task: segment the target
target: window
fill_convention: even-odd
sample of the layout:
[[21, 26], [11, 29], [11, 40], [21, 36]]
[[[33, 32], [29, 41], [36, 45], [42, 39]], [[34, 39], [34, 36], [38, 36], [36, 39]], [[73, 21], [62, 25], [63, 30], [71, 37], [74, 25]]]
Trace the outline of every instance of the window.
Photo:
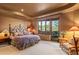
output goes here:
[[50, 21], [46, 21], [46, 31], [50, 31]]
[[59, 18], [55, 18], [53, 19], [46, 19], [48, 20], [44, 19], [46, 20], [42, 19], [44, 20], [39, 20], [38, 23], [38, 29], [39, 27], [38, 33], [47, 35], [51, 35], [51, 40], [56, 41], [58, 40], [59, 34], [58, 28], [59, 22]]
[[38, 27], [39, 29], [37, 30], [41, 31], [41, 21], [38, 22]]
[[59, 36], [58, 29], [58, 20], [53, 20], [52, 23], [52, 36], [54, 37], [58, 37]]
[[48, 33], [50, 34], [55, 31], [58, 31], [58, 22], [59, 24], [58, 18], [53, 19], [51, 20], [52, 19], [46, 20], [39, 20], [38, 23], [39, 33], [42, 33], [47, 34], [45, 33], [49, 34]]
[[58, 31], [58, 20], [53, 20], [52, 23], [52, 31]]
[[42, 31], [45, 31], [45, 21], [42, 21]]

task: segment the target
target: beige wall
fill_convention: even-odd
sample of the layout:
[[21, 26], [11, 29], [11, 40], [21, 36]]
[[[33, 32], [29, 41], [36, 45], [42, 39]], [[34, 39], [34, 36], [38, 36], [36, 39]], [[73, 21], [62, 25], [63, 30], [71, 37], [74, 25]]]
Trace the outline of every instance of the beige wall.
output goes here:
[[9, 28], [9, 24], [15, 25], [20, 24], [24, 25], [26, 27], [29, 25], [30, 21], [25, 20], [27, 21], [21, 19], [13, 18], [12, 17], [0, 16], [0, 32], [4, 30]]
[[73, 14], [74, 13], [71, 12], [67, 13], [61, 14], [59, 22], [59, 31], [65, 31], [69, 30], [69, 28], [73, 26]]
[[75, 25], [78, 26], [79, 26], [79, 11], [73, 11], [75, 12], [70, 12], [62, 14], [61, 15], [60, 24], [59, 22], [59, 27], [60, 29], [58, 30], [63, 31], [68, 31], [71, 27]]

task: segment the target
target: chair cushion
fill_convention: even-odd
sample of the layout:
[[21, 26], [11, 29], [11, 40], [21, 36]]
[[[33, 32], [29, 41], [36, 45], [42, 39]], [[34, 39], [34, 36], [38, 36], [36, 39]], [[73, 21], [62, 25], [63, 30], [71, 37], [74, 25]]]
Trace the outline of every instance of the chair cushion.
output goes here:
[[74, 39], [69, 39], [68, 42], [69, 43], [73, 45], [75, 45]]
[[[75, 43], [74, 39], [71, 39], [67, 42], [73, 45], [75, 45]], [[79, 46], [79, 38], [78, 41], [77, 45]]]
[[67, 43], [63, 43], [64, 48], [68, 49], [74, 47], [74, 45]]

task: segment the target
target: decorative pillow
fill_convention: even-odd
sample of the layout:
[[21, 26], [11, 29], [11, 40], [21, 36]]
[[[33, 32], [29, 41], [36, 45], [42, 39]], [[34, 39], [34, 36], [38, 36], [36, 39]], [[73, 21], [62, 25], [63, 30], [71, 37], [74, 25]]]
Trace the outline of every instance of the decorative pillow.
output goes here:
[[25, 35], [29, 35], [29, 32], [25, 31], [22, 33]]
[[16, 36], [22, 36], [23, 34], [24, 33], [17, 32], [13, 34]]
[[29, 35], [32, 35], [32, 32], [28, 32]]
[[72, 38], [73, 39], [69, 39], [68, 42], [73, 45], [75, 45], [74, 39]]
[[18, 36], [18, 33], [14, 33], [14, 36]]
[[19, 31], [18, 36], [20, 36], [24, 35], [24, 34], [20, 32]]

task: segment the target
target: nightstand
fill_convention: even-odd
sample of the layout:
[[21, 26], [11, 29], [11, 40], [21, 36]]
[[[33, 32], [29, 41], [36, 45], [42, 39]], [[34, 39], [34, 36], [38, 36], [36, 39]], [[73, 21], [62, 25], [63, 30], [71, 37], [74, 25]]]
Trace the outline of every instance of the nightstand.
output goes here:
[[4, 42], [9, 38], [8, 34], [4, 33], [0, 33], [0, 42]]

